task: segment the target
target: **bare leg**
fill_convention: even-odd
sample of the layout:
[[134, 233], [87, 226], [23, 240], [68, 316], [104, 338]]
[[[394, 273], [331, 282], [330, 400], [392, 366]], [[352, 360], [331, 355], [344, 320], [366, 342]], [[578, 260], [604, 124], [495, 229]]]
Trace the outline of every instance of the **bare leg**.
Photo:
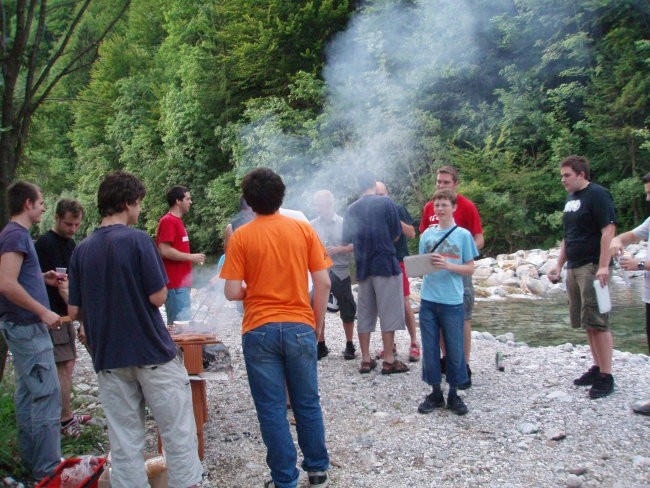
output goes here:
[[613, 342], [611, 331], [588, 329], [587, 331], [588, 337], [591, 336], [589, 342], [593, 357], [599, 361], [596, 363], [600, 368], [601, 373], [611, 374], [612, 370]]
[[410, 338], [411, 343], [418, 344], [415, 316], [411, 307], [410, 301], [408, 296], [404, 296], [405, 306], [405, 322]]
[[[343, 326], [345, 333], [346, 341], [351, 342], [352, 342], [353, 338], [354, 330], [354, 323], [353, 321], [351, 322], [343, 322]], [[318, 339], [321, 340], [325, 340], [323, 339]]]
[[65, 361], [56, 363], [58, 377], [60, 384], [62, 409], [61, 407], [61, 422], [65, 422], [73, 418], [73, 414], [71, 404], [71, 399], [72, 381], [74, 364], [74, 360]]
[[359, 345], [361, 350], [362, 362], [370, 362], [371, 359], [370, 354], [370, 332], [366, 333], [358, 333]]
[[318, 342], [323, 342], [325, 341], [325, 337], [324, 333], [325, 329], [325, 321], [323, 321], [323, 322], [319, 337], [318, 338]]
[[384, 361], [390, 363], [394, 362], [393, 347], [394, 341], [394, 337], [395, 331], [391, 331], [389, 332], [382, 332], [382, 339], [384, 351]]

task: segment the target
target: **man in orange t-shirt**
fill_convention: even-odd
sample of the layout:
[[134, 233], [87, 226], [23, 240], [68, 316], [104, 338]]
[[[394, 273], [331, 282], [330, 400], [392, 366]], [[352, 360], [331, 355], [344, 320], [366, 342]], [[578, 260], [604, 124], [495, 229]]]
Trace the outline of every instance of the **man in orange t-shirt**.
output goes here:
[[[255, 404], [261, 431], [267, 450], [267, 462], [273, 478], [264, 485], [295, 488], [300, 474], [296, 467], [297, 455], [286, 415], [287, 391], [295, 416], [298, 439], [304, 458], [302, 466], [308, 473], [310, 487], [327, 487], [329, 462], [317, 381], [317, 338], [323, 325], [330, 285], [328, 269], [333, 264], [319, 238], [309, 223], [283, 216], [278, 212], [286, 191], [282, 179], [269, 168], [257, 168], [246, 175], [242, 182], [243, 195], [257, 217], [234, 233], [229, 242], [227, 256], [220, 275], [226, 281], [224, 290], [227, 300], [243, 300], [242, 344], [251, 393]], [[313, 281], [313, 309], [310, 303], [307, 270]]]

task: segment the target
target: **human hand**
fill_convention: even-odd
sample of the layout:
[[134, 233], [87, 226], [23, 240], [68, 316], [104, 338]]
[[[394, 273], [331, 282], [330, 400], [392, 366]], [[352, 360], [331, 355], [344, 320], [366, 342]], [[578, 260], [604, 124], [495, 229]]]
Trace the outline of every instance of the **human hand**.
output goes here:
[[47, 327], [51, 329], [60, 328], [61, 324], [61, 317], [57, 314], [50, 310], [46, 310], [43, 314], [39, 315], [41, 320]]
[[202, 266], [205, 262], [205, 258], [206, 258], [205, 254], [200, 253], [196, 253], [191, 255], [191, 261]]
[[81, 344], [87, 347], [87, 339], [85, 334], [85, 330], [83, 324], [79, 324], [79, 325], [77, 329], [77, 336]]
[[639, 260], [636, 259], [630, 256], [622, 255], [624, 256], [620, 256], [618, 260], [621, 268], [627, 271], [634, 271], [638, 270]]
[[596, 274], [596, 278], [599, 280], [601, 287], [604, 287], [608, 285], [610, 272], [609, 271], [609, 266], [603, 266], [598, 268], [598, 270]]
[[559, 268], [552, 268], [547, 274], [548, 279], [551, 283], [555, 284], [559, 282], [561, 277]]
[[435, 253], [431, 255], [431, 263], [435, 268], [442, 269], [447, 269], [449, 264], [449, 263], [441, 254]]
[[43, 273], [43, 277], [46, 284], [53, 287], [57, 287], [61, 277], [67, 279], [67, 274], [63, 273], [58, 273], [53, 270]]

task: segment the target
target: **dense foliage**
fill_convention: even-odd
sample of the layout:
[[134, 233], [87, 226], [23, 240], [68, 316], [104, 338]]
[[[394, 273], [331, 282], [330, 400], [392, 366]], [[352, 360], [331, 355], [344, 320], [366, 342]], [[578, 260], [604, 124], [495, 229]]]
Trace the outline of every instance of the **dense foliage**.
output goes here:
[[[453, 163], [462, 170], [461, 192], [476, 202], [484, 220], [487, 253], [554, 244], [561, 235], [560, 211], [565, 193], [559, 182], [558, 161], [570, 154], [585, 154], [593, 164], [593, 179], [612, 190], [623, 230], [638, 222], [645, 214], [640, 176], [650, 170], [650, 87], [650, 6], [645, 0], [395, 0], [353, 1], [337, 0], [132, 0], [128, 12], [102, 43], [95, 64], [60, 82], [32, 118], [32, 129], [17, 175], [40, 183], [51, 204], [62, 194], [78, 196], [88, 208], [87, 230], [95, 226], [94, 199], [99, 180], [107, 171], [121, 167], [142, 176], [148, 189], [141, 225], [152, 234], [165, 209], [164, 192], [173, 183], [189, 186], [195, 203], [186, 221], [195, 251], [218, 252], [226, 223], [237, 210], [239, 178], [250, 167], [265, 165], [277, 169], [288, 184], [287, 205], [311, 214], [309, 193], [320, 187], [331, 188], [343, 206], [355, 197], [354, 172], [371, 169], [388, 183], [391, 193], [417, 216], [433, 189], [436, 166]], [[79, 42], [99, 27], [91, 23], [74, 37]], [[112, 4], [114, 0], [95, 0], [94, 8]]]

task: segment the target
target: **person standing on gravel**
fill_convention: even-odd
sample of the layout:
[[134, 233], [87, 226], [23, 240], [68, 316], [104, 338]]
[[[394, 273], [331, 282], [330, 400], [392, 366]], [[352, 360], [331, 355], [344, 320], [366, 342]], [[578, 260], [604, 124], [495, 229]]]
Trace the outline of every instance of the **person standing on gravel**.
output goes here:
[[401, 236], [402, 230], [397, 206], [389, 197], [375, 195], [376, 178], [365, 172], [357, 178], [361, 195], [359, 199], [348, 207], [344, 215], [343, 242], [352, 244], [354, 249], [358, 287], [358, 310], [357, 327], [362, 359], [359, 370], [360, 374], [367, 374], [378, 365], [370, 353], [370, 335], [375, 329], [379, 317], [384, 353], [382, 374], [404, 373], [409, 371], [408, 366], [394, 357], [393, 350], [395, 331], [405, 329], [404, 304], [401, 270], [396, 255], [394, 243]]
[[[330, 293], [336, 299], [346, 338], [346, 345], [343, 355], [346, 360], [353, 360], [356, 356], [356, 350], [353, 343], [354, 323], [356, 316], [356, 304], [352, 293], [350, 273], [349, 269], [353, 248], [351, 244], [343, 245], [342, 238], [343, 218], [335, 213], [334, 206], [334, 195], [328, 190], [319, 190], [314, 195], [313, 205], [318, 216], [310, 222], [321, 240], [334, 264], [329, 270], [329, 275], [331, 283]], [[318, 342], [318, 359], [327, 355], [329, 351], [325, 343], [324, 330], [324, 324]]]
[[72, 319], [83, 319], [89, 349], [98, 381], [101, 402], [107, 420], [112, 459], [111, 486], [115, 488], [144, 488], [149, 486], [142, 452], [145, 444], [145, 404], [149, 407], [158, 425], [168, 468], [169, 486], [194, 487], [201, 481], [203, 470], [198, 454], [198, 443], [188, 374], [177, 354], [177, 350], [159, 311], [167, 296], [167, 278], [161, 258], [151, 237], [144, 232], [129, 227], [137, 223], [146, 191], [141, 181], [130, 173], [117, 171], [107, 175], [99, 185], [97, 202], [101, 219], [100, 226], [76, 247], [69, 266], [69, 313]]
[[[266, 460], [271, 472], [271, 480], [265, 482], [265, 488], [296, 488], [298, 481], [297, 454], [286, 413], [288, 394], [296, 422], [298, 441], [304, 457], [302, 467], [308, 474], [310, 487], [325, 488], [328, 484], [329, 455], [326, 447], [324, 425], [318, 390], [317, 357], [317, 338], [323, 325], [330, 286], [328, 269], [333, 264], [314, 229], [306, 222], [279, 214], [286, 189], [281, 177], [268, 168], [257, 168], [248, 173], [241, 182], [243, 196], [256, 214], [256, 218], [233, 234], [229, 242], [227, 256], [220, 275], [225, 281], [224, 294], [228, 300], [243, 300], [242, 346], [249, 383], [267, 453]], [[311, 275], [313, 283], [313, 307], [310, 302], [307, 273]]]
[[420, 325], [424, 354], [422, 372], [422, 380], [432, 386], [432, 391], [418, 407], [419, 412], [425, 414], [446, 405], [441, 389], [440, 336], [444, 337], [447, 355], [446, 378], [449, 388], [446, 407], [458, 415], [466, 414], [468, 409], [462, 398], [457, 395], [457, 388], [468, 380], [463, 348], [464, 312], [463, 294], [464, 290], [463, 277], [472, 275], [474, 271], [474, 258], [478, 253], [470, 231], [456, 225], [454, 218], [456, 207], [456, 194], [447, 188], [434, 192], [433, 201], [438, 223], [429, 227], [421, 236], [419, 246], [420, 254], [432, 253], [431, 262], [436, 271], [424, 275], [421, 290]]
[[191, 253], [189, 237], [181, 218], [188, 213], [192, 204], [190, 192], [185, 186], [174, 186], [167, 193], [166, 198], [170, 209], [160, 220], [157, 228], [156, 241], [169, 280], [167, 284], [168, 294], [165, 304], [167, 319], [167, 324], [171, 326], [175, 320], [188, 321], [191, 317], [191, 300], [190, 293], [192, 281], [192, 263], [203, 265], [205, 261], [205, 254], [199, 253]]
[[590, 169], [588, 160], [584, 157], [573, 155], [564, 159], [560, 164], [562, 183], [568, 193], [565, 203], [563, 214], [564, 237], [562, 241], [556, 267], [548, 272], [549, 280], [558, 281], [563, 264], [567, 263], [567, 277], [566, 284], [569, 303], [570, 318], [572, 327], [585, 329], [594, 365], [572, 383], [578, 386], [590, 386], [589, 397], [593, 399], [604, 397], [612, 393], [614, 389], [614, 380], [612, 373], [613, 339], [609, 323], [609, 313], [600, 313], [597, 302], [595, 286], [605, 287], [609, 283], [611, 262], [610, 245], [616, 229], [616, 216], [612, 196], [606, 189], [590, 181]]
[[[61, 268], [67, 269], [75, 246], [74, 235], [79, 228], [83, 215], [83, 206], [75, 200], [67, 199], [62, 199], [57, 202], [55, 213], [55, 221], [53, 227], [39, 238], [34, 245], [39, 259], [41, 270], [44, 272]], [[61, 324], [60, 329], [50, 329], [50, 334], [54, 348], [54, 353], [61, 390], [62, 407], [61, 412], [61, 434], [65, 436], [76, 437], [81, 434], [81, 425], [87, 423], [93, 418], [89, 415], [77, 414], [72, 411], [71, 398], [75, 360], [77, 358], [76, 341], [77, 336], [72, 320]], [[66, 278], [60, 280], [59, 286], [46, 286], [51, 309], [61, 316], [67, 315], [68, 282]], [[80, 340], [84, 340], [81, 327]]]
[[[413, 219], [406, 208], [402, 205], [396, 203], [399, 212], [402, 231], [399, 240], [395, 242], [397, 257], [401, 269], [404, 298], [405, 320], [405, 324], [410, 337], [409, 358], [409, 362], [416, 362], [420, 360], [420, 349], [419, 342], [417, 337], [416, 322], [415, 316], [410, 301], [410, 284], [406, 272], [404, 264], [404, 257], [409, 255], [407, 240], [416, 237]], [[388, 196], [388, 190], [386, 185], [382, 182], [378, 181], [376, 184], [376, 194], [382, 196]], [[396, 345], [393, 345], [393, 351], [396, 352]], [[382, 350], [379, 357], [383, 357], [383, 352]]]
[[[457, 225], [468, 230], [472, 234], [476, 247], [480, 251], [484, 246], [484, 236], [480, 216], [474, 202], [457, 193], [457, 204], [454, 219]], [[471, 347], [472, 316], [475, 300], [475, 294], [471, 276], [464, 276], [464, 350], [468, 379], [466, 383], [459, 385], [459, 389], [464, 390], [472, 386], [472, 372], [470, 367]], [[449, 189], [455, 192], [459, 183], [459, 172], [454, 166], [444, 165], [437, 170], [436, 185], [436, 190]], [[437, 218], [433, 206], [433, 200], [425, 204], [419, 228], [421, 234], [430, 226], [437, 223]], [[443, 355], [441, 359], [441, 368], [444, 375], [446, 370], [445, 342], [441, 340]]]

